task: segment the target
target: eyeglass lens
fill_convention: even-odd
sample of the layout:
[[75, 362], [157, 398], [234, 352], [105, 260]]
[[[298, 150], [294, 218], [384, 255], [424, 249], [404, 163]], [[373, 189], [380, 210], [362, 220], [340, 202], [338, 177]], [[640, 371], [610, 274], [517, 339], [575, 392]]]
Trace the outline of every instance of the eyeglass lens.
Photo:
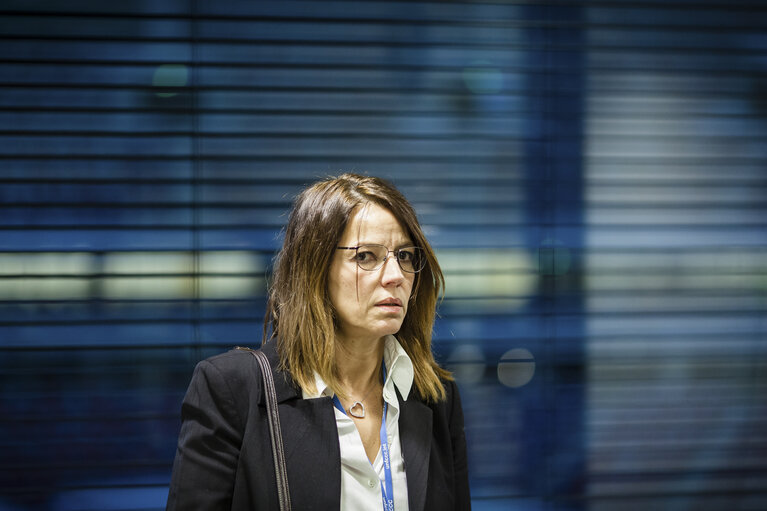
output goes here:
[[[360, 268], [367, 270], [374, 270], [381, 267], [389, 252], [387, 247], [380, 245], [362, 245], [357, 248], [356, 261]], [[423, 267], [425, 263], [425, 259], [422, 255], [421, 249], [414, 247], [406, 247], [392, 251], [400, 267], [404, 272], [413, 273], [420, 271]]]

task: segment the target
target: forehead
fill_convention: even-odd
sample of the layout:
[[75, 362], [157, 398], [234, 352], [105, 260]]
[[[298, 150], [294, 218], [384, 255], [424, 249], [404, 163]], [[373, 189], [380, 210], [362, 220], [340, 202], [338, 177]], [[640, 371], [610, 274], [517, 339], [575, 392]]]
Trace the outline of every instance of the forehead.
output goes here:
[[384, 243], [391, 242], [398, 243], [409, 241], [409, 237], [405, 228], [398, 220], [390, 210], [373, 203], [368, 203], [355, 209], [342, 236], [342, 240], [364, 243]]

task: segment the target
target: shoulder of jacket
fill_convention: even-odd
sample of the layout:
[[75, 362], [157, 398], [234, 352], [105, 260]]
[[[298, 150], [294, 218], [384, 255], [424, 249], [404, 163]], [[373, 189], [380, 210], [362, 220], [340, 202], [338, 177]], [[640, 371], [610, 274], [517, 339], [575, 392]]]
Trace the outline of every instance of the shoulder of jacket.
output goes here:
[[236, 347], [226, 351], [209, 357], [203, 360], [211, 363], [215, 365], [238, 363], [242, 360], [247, 360], [247, 357], [253, 357], [250, 353], [252, 351], [256, 351], [255, 349], [242, 347]]
[[455, 380], [451, 380], [442, 378], [440, 378], [440, 382], [446, 392], [446, 401], [451, 401], [452, 397], [457, 391], [457, 385]]
[[257, 365], [253, 359], [253, 355], [247, 350], [235, 348], [225, 352], [212, 356], [201, 361], [197, 365], [199, 370], [205, 372], [212, 370], [220, 374], [226, 380], [250, 380], [255, 376], [260, 375]]
[[459, 393], [457, 385], [454, 380], [440, 379], [441, 382], [445, 391], [445, 399], [435, 403], [435, 406], [445, 411], [448, 416], [452, 415], [454, 407], [456, 403], [456, 397]]

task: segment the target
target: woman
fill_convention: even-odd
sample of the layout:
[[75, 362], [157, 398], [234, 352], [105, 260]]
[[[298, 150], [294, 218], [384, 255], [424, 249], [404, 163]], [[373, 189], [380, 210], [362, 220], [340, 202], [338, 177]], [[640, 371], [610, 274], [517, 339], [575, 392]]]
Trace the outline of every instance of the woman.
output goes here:
[[[437, 299], [444, 285], [443, 275], [409, 203], [393, 186], [377, 178], [348, 174], [316, 183], [300, 194], [289, 217], [284, 243], [276, 261], [265, 320], [263, 349], [274, 371], [292, 505], [294, 510], [378, 510], [391, 507], [400, 511], [470, 509], [463, 417], [458, 391], [448, 372], [437, 366], [431, 351], [431, 335]], [[169, 493], [167, 510], [231, 509], [236, 510], [278, 509], [277, 493], [260, 372], [252, 355], [234, 349], [197, 365], [182, 407], [183, 420]]]

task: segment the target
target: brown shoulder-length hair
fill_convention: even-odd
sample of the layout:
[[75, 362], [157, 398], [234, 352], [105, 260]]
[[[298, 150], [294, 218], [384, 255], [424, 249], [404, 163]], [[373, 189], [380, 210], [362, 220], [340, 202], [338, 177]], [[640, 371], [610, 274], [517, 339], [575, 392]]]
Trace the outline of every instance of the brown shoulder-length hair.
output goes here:
[[309, 392], [315, 391], [314, 375], [315, 370], [335, 393], [342, 394], [335, 365], [336, 329], [328, 287], [329, 268], [338, 243], [356, 208], [373, 203], [389, 210], [399, 221], [415, 245], [423, 249], [427, 261], [423, 270], [416, 274], [409, 308], [399, 332], [395, 335], [414, 364], [414, 390], [424, 400], [437, 401], [445, 399], [445, 391], [440, 379], [452, 379], [451, 374], [436, 363], [430, 346], [437, 302], [444, 289], [444, 277], [432, 249], [419, 224], [415, 211], [405, 198], [393, 185], [379, 178], [350, 174], [320, 181], [302, 191], [296, 199], [287, 224], [282, 248], [275, 259], [264, 324], [264, 342], [276, 339], [281, 368], [288, 370], [301, 388]]

